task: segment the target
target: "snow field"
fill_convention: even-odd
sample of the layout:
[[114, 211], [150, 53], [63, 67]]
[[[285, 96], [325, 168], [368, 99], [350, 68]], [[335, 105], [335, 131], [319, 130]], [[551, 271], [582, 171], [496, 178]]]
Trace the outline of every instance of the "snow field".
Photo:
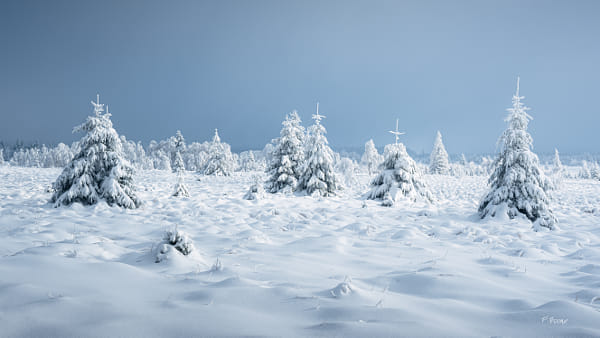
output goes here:
[[[181, 336], [242, 335], [291, 336], [407, 336], [456, 335], [549, 336], [600, 335], [600, 181], [565, 179], [554, 193], [553, 212], [559, 220], [558, 230], [533, 232], [527, 218], [479, 220], [476, 213], [479, 201], [487, 190], [485, 177], [423, 176], [435, 200], [434, 204], [396, 202], [393, 208], [380, 207], [380, 201], [362, 200], [370, 177], [358, 175], [360, 186], [339, 191], [336, 197], [316, 198], [271, 193], [258, 200], [242, 199], [258, 173], [236, 173], [230, 177], [208, 177], [186, 172], [185, 177], [191, 198], [171, 198], [176, 175], [166, 171], [138, 171], [136, 178], [139, 196], [145, 203], [140, 209], [126, 210], [101, 203], [88, 207], [78, 204], [54, 209], [48, 202], [51, 195], [47, 189], [60, 173], [59, 169], [0, 167], [0, 336]], [[167, 259], [155, 264], [157, 251], [166, 230], [176, 227], [190, 235], [196, 249], [187, 257], [172, 249]]]

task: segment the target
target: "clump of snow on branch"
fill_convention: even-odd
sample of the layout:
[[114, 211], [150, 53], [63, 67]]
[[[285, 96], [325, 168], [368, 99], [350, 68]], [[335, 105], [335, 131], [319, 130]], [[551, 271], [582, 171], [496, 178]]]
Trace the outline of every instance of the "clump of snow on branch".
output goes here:
[[134, 169], [123, 156], [120, 139], [111, 122], [109, 112], [104, 113], [104, 105], [99, 103], [99, 98], [96, 102], [92, 102], [95, 114], [87, 118], [86, 122], [75, 128], [74, 132], [82, 131], [87, 133], [79, 142], [79, 149], [77, 153], [64, 169], [53, 185], [54, 194], [51, 199], [55, 206], [66, 205], [77, 202], [87, 205], [92, 205], [103, 199], [110, 205], [116, 205], [127, 208], [138, 208], [141, 204], [141, 200], [136, 196], [133, 178]]
[[557, 221], [549, 206], [550, 200], [549, 193], [553, 186], [551, 182], [544, 174], [540, 167], [537, 155], [531, 151], [533, 139], [527, 131], [528, 123], [532, 118], [527, 112], [528, 108], [520, 101], [525, 97], [519, 96], [519, 81], [517, 87], [516, 93], [513, 97], [513, 107], [508, 109], [509, 114], [507, 118], [508, 126], [499, 140], [500, 150], [493, 164], [494, 169], [489, 179], [490, 189], [481, 202], [479, 208], [479, 213], [482, 218], [504, 214], [511, 218], [515, 217], [520, 214], [524, 215], [533, 222], [536, 228], [540, 226], [552, 229]]

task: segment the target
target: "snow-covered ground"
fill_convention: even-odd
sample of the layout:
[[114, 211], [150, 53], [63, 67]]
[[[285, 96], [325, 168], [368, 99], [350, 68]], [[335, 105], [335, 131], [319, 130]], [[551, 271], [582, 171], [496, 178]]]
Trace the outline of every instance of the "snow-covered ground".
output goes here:
[[[49, 203], [48, 187], [61, 170], [0, 167], [0, 336], [201, 336], [224, 335], [309, 336], [413, 336], [417, 335], [502, 336], [550, 336], [600, 335], [600, 210], [600, 182], [591, 180], [565, 180], [556, 192], [552, 207], [560, 222], [558, 230], [533, 232], [529, 220], [479, 220], [474, 212], [486, 188], [486, 177], [424, 176], [437, 202], [431, 205], [398, 203], [392, 208], [381, 207], [378, 202], [361, 200], [369, 177], [359, 176], [362, 185], [326, 199], [268, 194], [261, 200], [247, 201], [242, 198], [258, 173], [238, 174], [233, 177], [206, 177], [187, 172], [186, 181], [192, 197], [183, 199], [170, 197], [177, 177], [167, 171], [142, 171], [137, 174], [138, 191], [145, 204], [140, 210], [125, 210], [102, 203], [88, 208], [78, 204], [54, 209]], [[188, 257], [171, 250], [168, 259], [155, 264], [157, 249], [165, 231], [176, 227], [192, 236], [196, 250]]]

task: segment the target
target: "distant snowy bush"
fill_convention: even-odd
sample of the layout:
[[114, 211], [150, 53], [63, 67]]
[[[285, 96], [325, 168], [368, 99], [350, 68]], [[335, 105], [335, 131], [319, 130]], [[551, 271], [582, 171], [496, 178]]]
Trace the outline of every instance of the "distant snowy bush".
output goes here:
[[254, 151], [250, 150], [246, 151], [240, 153], [238, 159], [238, 165], [239, 163], [238, 170], [240, 171], [247, 172], [263, 170], [265, 169], [265, 165], [263, 161], [257, 160]]
[[60, 142], [56, 147], [48, 147], [44, 145], [40, 147], [35, 146], [26, 149], [22, 148], [15, 151], [10, 160], [10, 164], [14, 166], [30, 167], [49, 168], [56, 167], [63, 168], [70, 162], [74, 155], [72, 148]]
[[382, 155], [379, 154], [376, 148], [372, 139], [371, 139], [365, 143], [364, 152], [361, 159], [361, 165], [367, 168], [368, 175], [372, 175], [375, 172], [384, 159]]
[[351, 187], [357, 185], [358, 181], [356, 176], [358, 169], [358, 165], [351, 159], [346, 157], [342, 157], [336, 164], [335, 169], [339, 173], [341, 178], [342, 178], [343, 182], [346, 187]]

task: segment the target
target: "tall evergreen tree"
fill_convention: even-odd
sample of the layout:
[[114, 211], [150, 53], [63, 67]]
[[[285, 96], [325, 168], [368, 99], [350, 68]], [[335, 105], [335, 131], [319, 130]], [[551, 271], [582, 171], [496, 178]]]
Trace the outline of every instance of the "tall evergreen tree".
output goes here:
[[334, 168], [333, 164], [334, 158], [333, 152], [328, 145], [328, 141], [325, 135], [327, 131], [320, 122], [325, 116], [319, 114], [317, 102], [317, 113], [311, 117], [316, 121], [309, 129], [308, 141], [306, 147], [306, 159], [302, 168], [302, 173], [298, 181], [297, 188], [298, 191], [305, 191], [309, 195], [317, 193], [323, 196], [335, 195], [335, 191], [339, 189], [339, 184], [334, 172]]
[[204, 175], [229, 176], [234, 171], [235, 165], [232, 153], [228, 144], [221, 142], [217, 129], [215, 129], [215, 134], [209, 148], [208, 160], [204, 169]]
[[541, 226], [552, 229], [557, 221], [549, 206], [550, 199], [548, 193], [553, 187], [551, 182], [540, 169], [538, 157], [531, 149], [533, 140], [531, 136], [527, 131], [528, 123], [532, 118], [527, 112], [528, 108], [520, 101], [525, 97], [519, 96], [519, 82], [518, 80], [516, 93], [513, 97], [513, 107], [508, 109], [509, 114], [507, 118], [508, 126], [499, 140], [500, 150], [493, 164], [494, 169], [489, 179], [490, 189], [479, 205], [479, 213], [482, 218], [504, 214], [512, 219], [521, 213], [535, 223], [534, 227]]
[[448, 155], [446, 151], [442, 141], [442, 135], [438, 130], [437, 133], [433, 148], [430, 157], [430, 165], [429, 169], [430, 173], [435, 174], [448, 174], [450, 166], [449, 167]]
[[304, 129], [301, 124], [301, 120], [295, 110], [287, 115], [285, 120], [282, 123], [283, 126], [280, 132], [280, 137], [275, 140], [276, 145], [271, 154], [269, 166], [266, 171], [269, 176], [266, 182], [266, 190], [271, 193], [275, 193], [287, 189], [294, 190], [300, 177], [302, 168], [301, 167], [304, 160]]
[[74, 132], [82, 131], [87, 133], [79, 142], [79, 150], [54, 183], [53, 187], [55, 192], [51, 199], [55, 206], [66, 205], [76, 202], [88, 205], [95, 204], [102, 198], [110, 205], [116, 205], [127, 208], [138, 208], [141, 204], [141, 200], [137, 197], [133, 180], [134, 170], [128, 161], [124, 158], [120, 139], [112, 124], [108, 111], [104, 113], [104, 105], [99, 103], [99, 95], [96, 102], [92, 102], [95, 114], [87, 118], [86, 122], [75, 128]]

